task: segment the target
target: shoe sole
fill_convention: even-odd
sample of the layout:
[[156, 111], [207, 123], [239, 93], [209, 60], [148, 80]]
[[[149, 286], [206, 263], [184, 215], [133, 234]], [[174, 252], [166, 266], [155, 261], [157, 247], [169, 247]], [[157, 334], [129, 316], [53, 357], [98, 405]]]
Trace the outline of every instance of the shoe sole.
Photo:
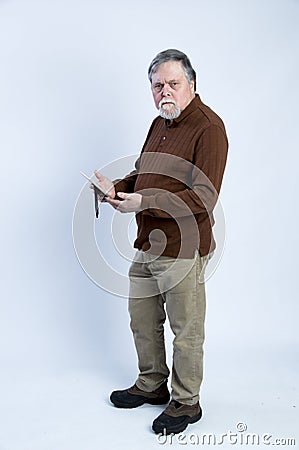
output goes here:
[[164, 435], [168, 435], [172, 433], [176, 434], [181, 432], [185, 430], [189, 424], [192, 424], [200, 420], [202, 416], [202, 410], [200, 413], [192, 417], [186, 417], [185, 421], [177, 425], [178, 426], [166, 427], [164, 426], [159, 424], [155, 424], [155, 420], [153, 423], [152, 428], [155, 433], [158, 434], [162, 433]]
[[170, 399], [170, 395], [169, 397], [153, 399], [144, 398], [140, 398], [140, 400], [133, 403], [126, 403], [116, 400], [118, 399], [112, 399], [110, 396], [110, 400], [116, 407], [124, 409], [132, 409], [144, 405], [142, 404], [161, 405], [168, 403]]

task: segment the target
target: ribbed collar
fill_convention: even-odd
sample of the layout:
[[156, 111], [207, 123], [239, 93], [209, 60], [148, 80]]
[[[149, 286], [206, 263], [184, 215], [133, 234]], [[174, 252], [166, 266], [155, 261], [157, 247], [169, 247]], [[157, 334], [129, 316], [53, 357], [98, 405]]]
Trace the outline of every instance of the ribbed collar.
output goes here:
[[199, 95], [197, 94], [195, 94], [195, 98], [189, 103], [185, 109], [181, 112], [180, 116], [172, 121], [171, 125], [170, 125], [168, 120], [166, 119], [165, 121], [167, 126], [174, 126], [183, 120], [189, 115], [196, 110], [201, 103], [201, 100]]

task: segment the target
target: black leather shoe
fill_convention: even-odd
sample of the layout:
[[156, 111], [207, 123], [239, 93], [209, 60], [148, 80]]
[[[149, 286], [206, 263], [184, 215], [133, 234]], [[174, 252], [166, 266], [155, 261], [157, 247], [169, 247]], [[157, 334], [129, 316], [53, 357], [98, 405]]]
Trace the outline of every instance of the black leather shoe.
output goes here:
[[165, 381], [159, 388], [154, 391], [150, 392], [146, 392], [140, 389], [135, 385], [129, 388], [124, 390], [120, 390], [112, 392], [110, 399], [115, 406], [119, 408], [134, 408], [142, 405], [145, 403], [156, 405], [166, 404], [170, 400], [170, 395], [167, 386], [167, 381]]
[[163, 413], [158, 416], [154, 421], [152, 427], [153, 431], [157, 434], [161, 433], [167, 435], [172, 433], [176, 434], [181, 432], [185, 430], [189, 424], [197, 422], [202, 416], [202, 410], [199, 403], [192, 405], [188, 405], [182, 404], [174, 400], [173, 399]]

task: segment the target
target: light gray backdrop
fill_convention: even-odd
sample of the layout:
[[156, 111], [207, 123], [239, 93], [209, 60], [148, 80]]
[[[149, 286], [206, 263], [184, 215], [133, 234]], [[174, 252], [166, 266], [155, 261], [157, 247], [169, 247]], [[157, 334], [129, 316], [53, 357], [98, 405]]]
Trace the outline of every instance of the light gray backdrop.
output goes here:
[[[179, 48], [188, 54], [198, 74], [198, 91], [205, 102], [221, 115], [226, 125], [230, 143], [229, 158], [221, 195], [226, 221], [226, 248], [219, 268], [207, 284], [208, 302], [205, 381], [201, 392], [205, 418], [191, 431], [223, 434], [242, 420], [253, 433], [269, 433], [278, 438], [298, 437], [298, 309], [298, 108], [298, 42], [299, 1], [292, 0], [133, 1], [36, 1], [1, 0], [0, 5], [0, 69], [1, 239], [0, 450], [92, 450], [100, 448], [143, 448], [162, 447], [150, 431], [151, 421], [162, 409], [146, 407], [138, 411], [126, 412], [113, 409], [107, 401], [111, 389], [125, 387], [134, 382], [137, 371], [125, 300], [103, 291], [88, 278], [78, 263], [72, 241], [72, 217], [77, 198], [84, 183], [79, 171], [90, 173], [116, 159], [139, 152], [151, 122], [156, 114], [147, 78], [147, 67], [153, 56], [165, 48]], [[102, 220], [95, 225], [98, 243], [108, 255], [113, 254], [113, 242], [100, 240], [102, 232], [109, 236], [111, 212], [103, 208]], [[115, 255], [110, 262], [126, 274], [128, 262]]]

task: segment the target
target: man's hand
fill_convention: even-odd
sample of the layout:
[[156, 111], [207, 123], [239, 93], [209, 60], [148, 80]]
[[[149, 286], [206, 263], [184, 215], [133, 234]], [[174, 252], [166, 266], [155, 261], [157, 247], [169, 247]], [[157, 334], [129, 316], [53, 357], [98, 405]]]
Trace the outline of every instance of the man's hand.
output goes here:
[[138, 212], [139, 211], [141, 207], [142, 195], [137, 193], [131, 193], [129, 194], [121, 192], [118, 192], [117, 196], [124, 200], [119, 200], [108, 198], [105, 200], [109, 203], [116, 209], [122, 213], [134, 212]]
[[109, 197], [105, 197], [105, 201], [106, 200], [111, 197], [113, 200], [115, 197], [115, 189], [113, 184], [111, 180], [104, 176], [99, 172], [98, 171], [94, 171], [94, 173], [98, 181], [97, 183], [107, 195]]

